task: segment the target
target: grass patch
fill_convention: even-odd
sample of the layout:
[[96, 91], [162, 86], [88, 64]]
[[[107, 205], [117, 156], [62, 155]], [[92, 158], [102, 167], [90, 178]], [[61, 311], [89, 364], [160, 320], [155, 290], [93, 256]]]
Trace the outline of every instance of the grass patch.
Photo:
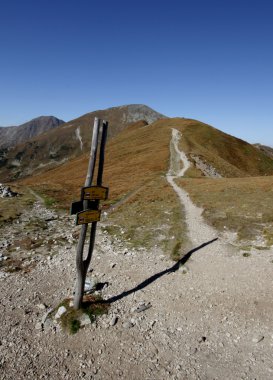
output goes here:
[[44, 197], [44, 202], [45, 206], [49, 208], [52, 207], [53, 207], [56, 202], [53, 198], [49, 197]]
[[76, 310], [70, 305], [71, 299], [65, 299], [50, 313], [50, 317], [53, 318], [60, 306], [64, 306], [67, 310], [60, 318], [60, 322], [63, 330], [70, 334], [74, 334], [78, 332], [81, 327], [81, 321], [84, 316], [88, 317], [91, 323], [95, 322], [97, 317], [108, 313], [109, 308], [109, 304], [102, 302], [103, 301], [100, 296], [90, 295], [85, 295], [83, 299], [82, 309]]
[[174, 247], [171, 254], [171, 258], [175, 261], [179, 261], [179, 260], [181, 257], [181, 248], [182, 244], [181, 242], [177, 242]]
[[269, 246], [273, 245], [273, 181], [273, 177], [249, 177], [245, 178], [228, 178], [214, 179], [204, 178], [180, 179], [176, 182], [188, 192], [193, 202], [204, 209], [203, 215], [207, 222], [217, 229], [221, 231], [229, 230], [237, 232], [237, 239], [242, 247], [256, 245], [255, 240], [263, 240], [262, 246]]
[[12, 190], [15, 191], [20, 192], [20, 196], [9, 198], [0, 198], [0, 227], [6, 223], [11, 223], [18, 219], [24, 210], [25, 210], [31, 207], [35, 201], [34, 197], [30, 194], [28, 190], [21, 187], [12, 186]]
[[143, 247], [147, 249], [151, 249], [157, 247], [162, 251], [179, 260], [178, 252], [173, 255], [178, 241], [180, 248], [187, 246], [187, 230], [183, 214], [183, 210], [178, 198], [164, 177], [159, 177], [151, 181], [141, 188], [139, 192], [128, 198], [126, 202], [115, 209], [108, 215], [108, 220], [112, 224], [105, 227], [107, 232], [125, 241], [128, 247], [138, 248]]
[[1, 266], [5, 272], [10, 273], [18, 273], [16, 272], [28, 273], [33, 269], [35, 265], [34, 263], [30, 263], [24, 264], [23, 263], [24, 260], [13, 258], [9, 258], [8, 260], [2, 261], [0, 262]]
[[40, 229], [41, 230], [45, 230], [49, 227], [48, 226], [46, 221], [39, 218], [37, 218], [33, 217], [33, 218], [29, 220], [30, 221], [26, 223], [26, 228], [32, 231], [32, 230], [36, 230], [36, 231]]

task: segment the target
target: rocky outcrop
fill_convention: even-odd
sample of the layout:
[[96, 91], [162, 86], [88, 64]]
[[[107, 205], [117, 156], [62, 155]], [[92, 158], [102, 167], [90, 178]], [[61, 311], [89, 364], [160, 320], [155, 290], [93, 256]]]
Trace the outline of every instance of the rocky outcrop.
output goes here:
[[14, 197], [18, 195], [18, 193], [14, 192], [10, 189], [11, 188], [0, 183], [0, 196], [1, 198]]
[[193, 160], [196, 167], [198, 169], [204, 174], [204, 176], [212, 178], [220, 178], [222, 177], [220, 173], [218, 173], [216, 169], [210, 164], [208, 163], [203, 159], [199, 156], [191, 154], [191, 159]]
[[265, 154], [269, 157], [273, 159], [273, 148], [268, 146], [263, 145], [258, 143], [254, 144], [254, 146]]

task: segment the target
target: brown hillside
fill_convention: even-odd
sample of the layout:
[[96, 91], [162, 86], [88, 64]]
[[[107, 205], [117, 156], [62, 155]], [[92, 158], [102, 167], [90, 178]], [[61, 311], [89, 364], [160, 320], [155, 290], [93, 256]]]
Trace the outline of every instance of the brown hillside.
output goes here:
[[[126, 239], [134, 246], [145, 246], [149, 247], [159, 245], [162, 250], [177, 258], [177, 246], [186, 246], [186, 228], [183, 221], [181, 205], [166, 180], [165, 175], [168, 168], [169, 145], [172, 121], [161, 125], [156, 124], [148, 125], [139, 122], [131, 126], [108, 142], [106, 152], [104, 182], [110, 189], [110, 204], [120, 203], [119, 207], [111, 213], [107, 220], [117, 237], [122, 229], [126, 232], [121, 236]], [[88, 162], [88, 153], [80, 157], [64, 164], [60, 167], [37, 176], [22, 180], [22, 184], [30, 186], [48, 197], [58, 201], [59, 206], [64, 207], [68, 210], [71, 202], [80, 198], [80, 188], [84, 184]]]
[[0, 156], [0, 181], [5, 182], [10, 181], [40, 172], [45, 169], [58, 166], [64, 162], [81, 155], [89, 150], [91, 140], [93, 123], [95, 117], [102, 119], [108, 120], [111, 127], [109, 131], [109, 139], [115, 136], [132, 122], [143, 120], [148, 124], [164, 116], [144, 105], [129, 105], [127, 106], [115, 107], [104, 110], [95, 111], [82, 116], [45, 133], [26, 142], [16, 146], [8, 151], [3, 157]]
[[[158, 174], [163, 174], [167, 171], [169, 152], [170, 128], [163, 125], [159, 127], [157, 123], [147, 126], [146, 122], [136, 122], [108, 142], [106, 151], [104, 183], [110, 186], [111, 194], [111, 200], [116, 200], [148, 182]], [[69, 203], [73, 197], [78, 199], [80, 188], [84, 184], [88, 162], [89, 154], [87, 153], [58, 167], [47, 171], [39, 175], [22, 180], [20, 182], [48, 192], [64, 204]], [[58, 192], [61, 188], [65, 189], [65, 195], [63, 191], [58, 197]]]
[[[253, 146], [247, 143], [200, 122], [193, 120], [179, 118], [161, 119], [149, 125], [143, 121], [133, 124], [115, 137], [108, 141], [107, 148], [105, 174], [105, 182], [111, 187], [111, 197], [112, 201], [120, 198], [148, 182], [152, 179], [165, 174], [168, 169], [169, 161], [169, 145], [171, 134], [171, 128], [178, 128], [182, 133], [181, 145], [189, 157], [193, 154], [201, 156], [203, 160], [214, 166], [223, 177], [241, 177], [273, 174], [273, 161]], [[23, 183], [42, 188], [48, 191], [64, 204], [73, 198], [78, 197], [80, 187], [84, 184], [88, 160], [88, 154], [84, 154], [79, 157], [68, 162], [54, 169], [48, 170], [40, 175], [23, 180]], [[63, 189], [61, 195], [58, 195], [58, 189]]]
[[258, 144], [253, 144], [254, 146], [260, 150], [265, 154], [271, 158], [272, 160], [273, 158], [273, 148], [268, 146], [267, 146], [257, 143]]
[[199, 155], [202, 158], [216, 168], [223, 177], [235, 177], [273, 175], [273, 160], [261, 151], [249, 143], [220, 131], [206, 124], [191, 120], [183, 130], [183, 137], [182, 146], [186, 153]]
[[[187, 246], [186, 228], [183, 215], [183, 210], [176, 195], [167, 182], [165, 176], [169, 166], [169, 150], [172, 127], [180, 130], [182, 134], [181, 144], [188, 155], [193, 153], [202, 156], [203, 160], [213, 165], [223, 175], [231, 177], [245, 177], [243, 184], [240, 188], [243, 192], [248, 184], [256, 183], [259, 190], [264, 191], [259, 180], [253, 182], [255, 177], [250, 177], [251, 173], [269, 174], [273, 172], [273, 160], [269, 161], [262, 153], [244, 142], [197, 121], [187, 119], [176, 118], [172, 119], [163, 119], [148, 125], [144, 122], [135, 123], [107, 142], [104, 179], [104, 184], [110, 187], [110, 197], [108, 204], [120, 205], [111, 212], [107, 219], [112, 232], [118, 236], [122, 229], [123, 237], [135, 245], [143, 245], [150, 246], [158, 244], [157, 236], [161, 236], [160, 247], [174, 256], [177, 248]], [[26, 185], [57, 202], [60, 207], [64, 207], [68, 210], [72, 200], [77, 200], [80, 196], [80, 188], [84, 184], [88, 162], [88, 153], [65, 163], [59, 167], [20, 181], [20, 184]], [[228, 179], [210, 180], [203, 178], [201, 173], [194, 169], [191, 173], [201, 178], [185, 178], [183, 182], [190, 194], [199, 186], [209, 184], [209, 188], [215, 189], [219, 202], [223, 201], [222, 209], [234, 207], [234, 202], [230, 201], [224, 202], [222, 188], [218, 191], [213, 185], [224, 184], [229, 188]], [[205, 210], [210, 210], [214, 218], [212, 224], [222, 227], [221, 212], [218, 217], [214, 207], [201, 202]], [[245, 200], [251, 211], [254, 195], [250, 197], [247, 192], [243, 193], [237, 198]], [[237, 220], [235, 214], [234, 218], [229, 218], [231, 222], [225, 220], [226, 226], [232, 229], [237, 228], [233, 222]], [[234, 195], [232, 186], [229, 193], [231, 200]], [[248, 224], [244, 222], [244, 231], [248, 229]], [[212, 192], [211, 205], [216, 195]], [[199, 202], [196, 192], [192, 196]], [[206, 193], [202, 193], [206, 199]], [[239, 184], [242, 179], [238, 178]]]

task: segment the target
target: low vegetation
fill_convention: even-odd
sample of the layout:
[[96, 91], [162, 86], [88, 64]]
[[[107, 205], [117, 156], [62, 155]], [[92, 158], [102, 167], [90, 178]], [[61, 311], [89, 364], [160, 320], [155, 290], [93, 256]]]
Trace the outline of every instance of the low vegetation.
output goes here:
[[164, 177], [161, 177], [149, 182], [146, 186], [142, 187], [137, 193], [111, 212], [107, 219], [107, 223], [111, 223], [105, 228], [112, 234], [126, 241], [129, 247], [144, 247], [150, 249], [157, 246], [161, 251], [166, 252], [172, 256], [172, 258], [178, 260], [181, 256], [181, 252], [180, 248], [185, 248], [187, 245], [187, 228], [185, 223], [184, 212], [178, 199]]
[[24, 187], [24, 188], [13, 185], [11, 189], [19, 193], [19, 196], [11, 198], [13, 199], [7, 198], [0, 198], [0, 226], [6, 223], [10, 223], [17, 219], [22, 214], [23, 210], [29, 207], [34, 203], [35, 199], [33, 195]]
[[60, 316], [60, 321], [63, 330], [71, 334], [76, 334], [81, 327], [81, 320], [85, 315], [90, 319], [90, 323], [95, 322], [96, 318], [101, 315], [108, 313], [109, 308], [109, 304], [103, 301], [100, 296], [90, 295], [85, 295], [83, 299], [83, 304], [81, 309], [75, 310], [71, 305], [72, 299], [67, 299], [63, 300], [51, 313], [49, 317], [53, 318], [57, 311], [60, 306], [64, 306], [66, 308], [66, 312]]
[[[186, 173], [186, 178], [179, 182], [190, 194], [193, 201], [204, 208], [204, 216], [212, 225], [220, 230], [229, 229], [236, 232], [240, 243], [244, 245], [268, 246], [273, 245], [272, 188], [273, 160], [251, 145], [198, 121], [187, 119], [176, 118], [159, 120], [150, 125], [144, 122], [134, 123], [107, 142], [104, 179], [104, 184], [110, 188], [109, 200], [103, 205], [104, 210], [110, 209], [107, 228], [115, 235], [121, 234], [131, 246], [144, 246], [148, 248], [156, 245], [174, 257], [178, 257], [176, 247], [181, 246], [180, 250], [187, 246], [186, 227], [183, 216], [183, 212], [176, 195], [166, 182], [165, 177], [169, 167], [169, 148], [172, 127], [182, 132], [181, 146], [188, 156], [196, 155], [214, 167], [223, 176], [229, 178], [215, 179], [205, 178], [199, 170], [193, 166]], [[88, 153], [69, 161], [58, 167], [44, 172], [39, 175], [23, 179], [20, 183], [30, 186], [48, 198], [56, 202], [57, 207], [69, 210], [71, 201], [80, 199], [80, 190], [84, 183], [88, 162]], [[113, 205], [119, 206], [111, 209]]]
[[177, 181], [190, 195], [193, 202], [204, 209], [203, 215], [208, 222], [220, 231], [229, 230], [237, 232], [237, 237], [243, 249], [249, 244], [258, 247], [268, 247], [273, 245], [273, 177], [268, 177], [263, 177], [232, 178], [212, 179], [207, 178], [183, 179]]

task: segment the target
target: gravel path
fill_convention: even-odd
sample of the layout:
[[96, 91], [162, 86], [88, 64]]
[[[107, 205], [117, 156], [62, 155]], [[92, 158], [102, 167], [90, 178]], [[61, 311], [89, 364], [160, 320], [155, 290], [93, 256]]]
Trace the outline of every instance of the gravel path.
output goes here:
[[[196, 245], [200, 245], [205, 242], [209, 241], [217, 237], [217, 232], [210, 226], [206, 225], [201, 215], [203, 210], [192, 203], [190, 198], [186, 191], [181, 188], [175, 183], [175, 179], [183, 176], [190, 166], [190, 163], [187, 158], [184, 152], [180, 151], [178, 145], [180, 139], [182, 135], [178, 130], [172, 128], [172, 138], [170, 144], [171, 157], [172, 161], [171, 162], [170, 169], [166, 177], [168, 181], [175, 191], [180, 199], [182, 205], [185, 209], [186, 215], [186, 220], [188, 228], [188, 234], [192, 244]], [[180, 169], [179, 164], [179, 160], [182, 164], [182, 169]]]
[[[47, 310], [57, 305], [63, 298], [72, 294], [75, 278], [75, 265], [76, 235], [79, 229], [70, 217], [47, 210], [39, 201], [35, 203], [32, 210], [21, 216], [18, 223], [6, 225], [1, 231], [1, 240], [0, 244], [2, 255], [23, 257], [21, 272], [7, 273], [0, 268], [1, 313], [0, 334], [0, 379], [9, 379], [134, 379], [176, 380], [185, 379], [273, 379], [273, 372], [272, 269], [273, 251], [254, 253], [249, 257], [243, 257], [241, 253], [235, 251], [222, 238], [198, 249], [199, 245], [213, 239], [215, 232], [208, 228], [184, 192], [178, 191], [186, 210], [192, 247], [196, 249], [184, 266], [176, 267], [170, 259], [154, 250], [128, 250], [124, 243], [99, 228], [92, 264], [92, 270], [87, 276], [109, 285], [103, 288], [102, 297], [112, 301], [109, 314], [81, 330], [75, 335], [66, 335], [58, 327], [42, 328], [41, 322]], [[176, 151], [174, 166], [178, 165], [183, 156], [177, 145], [179, 135], [173, 131], [172, 151]], [[44, 243], [26, 250], [20, 242], [28, 236]], [[174, 184], [175, 174], [170, 172], [167, 179]], [[7, 244], [19, 247], [12, 251], [8, 250]], [[149, 308], [139, 311], [149, 304]]]

